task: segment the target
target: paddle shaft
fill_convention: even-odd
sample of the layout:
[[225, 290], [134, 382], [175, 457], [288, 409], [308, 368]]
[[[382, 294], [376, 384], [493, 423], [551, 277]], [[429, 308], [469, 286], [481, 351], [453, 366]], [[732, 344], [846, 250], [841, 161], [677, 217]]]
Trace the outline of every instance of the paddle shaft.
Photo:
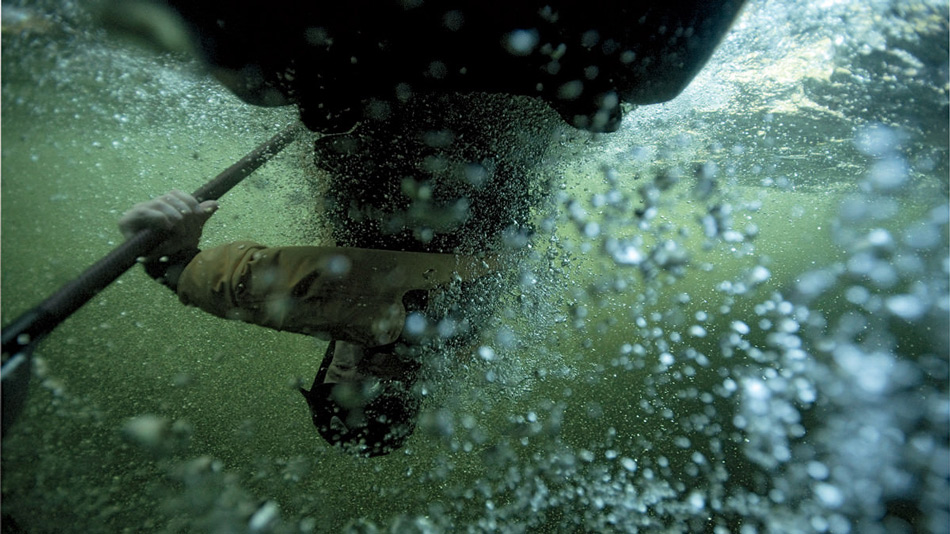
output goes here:
[[[122, 274], [165, 239], [166, 233], [144, 229], [125, 241], [37, 306], [24, 313], [2, 330], [2, 348], [4, 359], [24, 350], [38, 341]], [[218, 199], [293, 141], [300, 131], [300, 123], [294, 123], [258, 147], [198, 189], [193, 195], [199, 201]]]

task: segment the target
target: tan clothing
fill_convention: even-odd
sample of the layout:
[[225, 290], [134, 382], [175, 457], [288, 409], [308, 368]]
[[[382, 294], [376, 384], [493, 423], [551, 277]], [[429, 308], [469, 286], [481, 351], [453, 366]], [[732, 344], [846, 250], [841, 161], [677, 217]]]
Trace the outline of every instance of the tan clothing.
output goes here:
[[466, 280], [486, 275], [493, 269], [481, 260], [467, 256], [351, 248], [306, 246], [270, 248], [246, 241], [228, 244], [200, 252], [185, 268], [178, 281], [177, 292], [183, 303], [197, 306], [220, 317], [240, 320], [276, 329], [342, 340], [369, 346], [383, 345], [395, 341], [401, 333], [407, 315], [401, 299], [410, 290], [429, 290], [448, 284], [456, 279]]

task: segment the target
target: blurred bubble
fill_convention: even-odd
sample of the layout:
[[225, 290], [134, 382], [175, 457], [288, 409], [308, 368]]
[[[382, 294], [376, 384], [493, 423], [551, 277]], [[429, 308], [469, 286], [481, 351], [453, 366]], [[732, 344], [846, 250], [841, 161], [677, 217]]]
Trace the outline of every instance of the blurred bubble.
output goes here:
[[692, 325], [689, 329], [689, 333], [691, 337], [701, 338], [706, 337], [707, 333], [706, 329], [699, 325]]
[[458, 31], [463, 26], [465, 19], [463, 12], [456, 10], [452, 10], [445, 13], [443, 17], [443, 25], [451, 31]]
[[351, 260], [347, 256], [339, 254], [340, 255], [334, 255], [330, 257], [327, 263], [327, 269], [329, 273], [335, 276], [343, 276], [350, 272], [351, 264]]
[[904, 185], [908, 178], [909, 169], [906, 163], [902, 158], [896, 157], [888, 157], [874, 163], [869, 172], [868, 178], [873, 185], [878, 188], [884, 190], [894, 190]]
[[636, 266], [643, 262], [646, 258], [635, 241], [618, 242], [614, 240], [608, 240], [606, 243], [606, 249], [616, 263], [622, 265], [629, 265]]
[[930, 249], [938, 245], [940, 241], [940, 231], [936, 225], [919, 222], [906, 229], [903, 235], [903, 240], [908, 246], [919, 249]]
[[815, 485], [815, 493], [821, 503], [825, 506], [832, 509], [839, 508], [844, 502], [844, 496], [840, 489], [833, 485], [825, 483], [820, 483]]
[[875, 123], [860, 128], [855, 135], [854, 141], [857, 148], [866, 155], [873, 157], [882, 157], [891, 153], [897, 148], [899, 140], [897, 133], [892, 129], [882, 124]]
[[885, 304], [888, 310], [895, 315], [907, 321], [913, 321], [919, 318], [925, 314], [928, 308], [927, 304], [923, 299], [913, 295], [902, 294], [904, 295], [894, 295], [890, 296], [885, 299]]
[[428, 322], [424, 315], [419, 312], [413, 312], [407, 315], [404, 328], [406, 333], [413, 336], [422, 336], [425, 332]]
[[516, 30], [508, 34], [506, 41], [507, 50], [513, 55], [520, 56], [524, 56], [528, 55], [533, 51], [537, 44], [539, 39], [538, 34], [536, 30]]
[[584, 87], [583, 82], [579, 80], [573, 80], [575, 81], [570, 81], [563, 84], [558, 88], [558, 97], [563, 100], [576, 100], [582, 94]]
[[[835, 275], [826, 271], [811, 271], [800, 276], [797, 285], [797, 289], [807, 298], [811, 298], [821, 294], [833, 286], [835, 282]], [[863, 274], [869, 271], [870, 261], [858, 262], [854, 267], [855, 272]]]
[[733, 330], [742, 335], [749, 334], [750, 330], [749, 326], [744, 322], [739, 320], [732, 321], [731, 327]]
[[170, 429], [170, 423], [167, 419], [153, 415], [142, 415], [127, 421], [123, 427], [123, 432], [131, 439], [146, 447], [155, 448], [160, 446]]
[[279, 515], [279, 506], [273, 501], [267, 501], [253, 514], [248, 522], [248, 527], [251, 532], [260, 532], [271, 528], [276, 522]]

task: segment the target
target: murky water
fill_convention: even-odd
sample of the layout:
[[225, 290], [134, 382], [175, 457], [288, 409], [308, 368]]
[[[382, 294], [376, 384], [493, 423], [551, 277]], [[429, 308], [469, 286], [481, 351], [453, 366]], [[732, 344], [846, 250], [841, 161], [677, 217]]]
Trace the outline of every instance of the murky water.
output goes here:
[[[352, 459], [325, 445], [314, 432], [296, 385], [312, 378], [326, 345], [305, 337], [222, 320], [187, 307], [137, 269], [129, 272], [64, 323], [40, 345], [28, 406], [2, 445], [3, 532], [411, 532], [948, 532], [950, 404], [948, 400], [948, 229], [947, 5], [938, 3], [830, 2], [811, 4], [753, 1], [706, 69], [677, 100], [631, 111], [620, 132], [596, 136], [571, 132], [549, 149], [544, 171], [554, 186], [550, 205], [538, 208], [538, 230], [516, 286], [498, 297], [497, 323], [483, 334], [483, 351], [461, 355], [448, 384], [433, 384], [419, 427], [404, 449], [378, 459]], [[128, 206], [172, 188], [194, 189], [295, 118], [293, 110], [249, 108], [218, 86], [189, 58], [158, 53], [103, 31], [79, 7], [68, 5], [33, 12], [35, 24], [4, 29], [2, 105], [2, 308], [4, 324], [42, 299], [120, 242], [115, 220]], [[204, 232], [207, 245], [249, 238], [273, 245], [314, 243], [312, 147], [307, 139], [296, 143], [226, 196]]]

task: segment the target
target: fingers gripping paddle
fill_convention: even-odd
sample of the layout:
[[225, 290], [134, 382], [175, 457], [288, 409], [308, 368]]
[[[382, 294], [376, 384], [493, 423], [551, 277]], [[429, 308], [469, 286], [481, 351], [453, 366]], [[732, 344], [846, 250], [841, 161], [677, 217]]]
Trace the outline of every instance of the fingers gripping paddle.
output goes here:
[[[0, 372], [2, 383], [2, 431], [3, 435], [20, 410], [26, 398], [26, 389], [30, 374], [30, 356], [36, 344], [63, 321], [136, 263], [138, 259], [163, 242], [166, 236], [164, 232], [145, 229], [135, 234], [37, 306], [22, 314], [2, 330], [2, 368]], [[198, 201], [217, 200], [294, 140], [302, 129], [299, 123], [294, 123], [258, 147], [197, 190], [193, 195]]]

